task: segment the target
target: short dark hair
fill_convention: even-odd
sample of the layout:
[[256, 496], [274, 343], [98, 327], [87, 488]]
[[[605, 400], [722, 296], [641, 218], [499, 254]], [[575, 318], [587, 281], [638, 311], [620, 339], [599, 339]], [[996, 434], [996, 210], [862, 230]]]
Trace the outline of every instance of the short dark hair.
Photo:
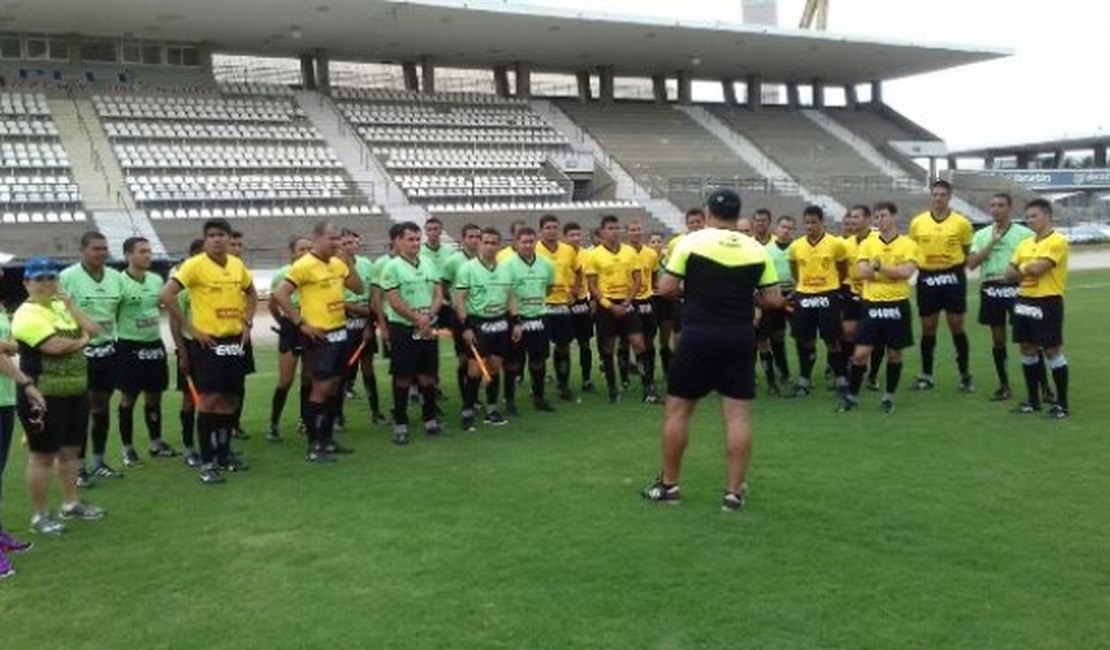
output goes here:
[[772, 219], [772, 214], [770, 210], [766, 208], [759, 208], [754, 211], [753, 216], [767, 215], [769, 221]]
[[998, 192], [992, 195], [992, 199], [995, 198], [999, 198], [1005, 201], [1009, 205], [1013, 205], [1013, 198], [1009, 193], [1005, 192]]
[[242, 239], [244, 236], [242, 232], [238, 230], [233, 229], [229, 234], [232, 239]]
[[318, 237], [323, 236], [327, 229], [334, 226], [333, 222], [325, 221], [318, 221], [314, 226], [312, 230], [313, 237]]
[[708, 196], [706, 200], [706, 207], [711, 215], [718, 219], [734, 222], [740, 218], [742, 207], [742, 202], [739, 194], [731, 190], [725, 189], [715, 191]]
[[90, 245], [94, 241], [107, 241], [107, 238], [101, 233], [97, 231], [87, 231], [80, 237], [80, 248], [83, 249]]
[[341, 227], [341, 236], [346, 237], [351, 237], [360, 238], [360, 235], [355, 231], [351, 229], [346, 227]]
[[510, 233], [514, 236], [518, 229], [527, 225], [525, 221], [520, 219], [516, 219], [511, 222], [509, 227]]
[[407, 221], [395, 224], [389, 229], [389, 234], [391, 241], [394, 241], [401, 238], [408, 232], [420, 232], [421, 230], [419, 226], [415, 222]]
[[614, 215], [606, 215], [601, 218], [599, 227], [599, 231], [603, 228], [609, 224], [619, 224], [619, 218]]
[[468, 232], [477, 230], [480, 234], [484, 232], [482, 228], [477, 225], [473, 223], [467, 223], [463, 225], [461, 231], [462, 237], [465, 238]]
[[492, 236], [496, 236], [499, 240], [503, 237], [500, 232], [497, 228], [493, 227], [487, 227], [480, 230], [483, 237], [487, 235]]
[[788, 214], [780, 215], [775, 224], [781, 224], [786, 221], [793, 223], [795, 222], [795, 218]]
[[189, 247], [188, 252], [190, 256], [195, 256], [203, 251], [204, 243], [204, 239], [196, 238], [191, 241]]
[[576, 230], [581, 232], [582, 228], [579, 223], [572, 221], [563, 225], [562, 231], [564, 235]]
[[823, 221], [825, 216], [824, 211], [820, 206], [811, 204], [806, 206], [803, 211], [803, 218], [807, 216], [815, 216], [819, 220]]
[[648, 235], [649, 239], [657, 236], [661, 238], [661, 239], [665, 239], [665, 235], [664, 232], [657, 230], [653, 230]]
[[558, 224], [559, 220], [557, 216], [553, 214], [545, 214], [540, 218], [539, 223], [539, 227], [542, 229], [546, 224], [554, 222], [554, 223]]
[[699, 207], [689, 209], [685, 211], [684, 220], [688, 221], [690, 217], [695, 216], [699, 216], [705, 219], [705, 213], [703, 209]]
[[520, 237], [525, 235], [535, 237], [536, 233], [535, 229], [529, 226], [522, 226], [516, 230], [514, 235], [514, 239], [519, 239]]
[[937, 188], [942, 188], [946, 190], [950, 193], [952, 192], [953, 188], [952, 184], [948, 181], [943, 179], [937, 179], [932, 182], [930, 186], [930, 190]]
[[214, 229], [219, 230], [230, 236], [232, 235], [233, 231], [229, 222], [224, 219], [209, 219], [203, 224], [202, 231], [207, 236], [208, 231]]
[[425, 222], [425, 226], [432, 224], [438, 225], [442, 227], [444, 223], [437, 217], [432, 216], [428, 218]]
[[123, 250], [125, 254], [131, 254], [136, 246], [141, 243], [149, 243], [149, 239], [139, 236], [127, 238], [123, 243]]
[[896, 215], [898, 211], [897, 205], [891, 201], [880, 201], [875, 203], [872, 210], [876, 213], [883, 210], [887, 211], [892, 215]]
[[1037, 198], [1028, 202], [1025, 207], [1026, 210], [1031, 209], [1037, 209], [1042, 211], [1050, 217], [1053, 217], [1053, 209], [1051, 203], [1047, 200], [1043, 198]]
[[297, 242], [304, 240], [309, 240], [306, 236], [301, 235], [297, 235], [290, 238], [287, 245], [290, 252], [292, 252], [296, 247]]
[[857, 204], [850, 207], [849, 213], [853, 211], [858, 211], [862, 212], [865, 216], [870, 217], [872, 214], [872, 209], [868, 206], [864, 204]]

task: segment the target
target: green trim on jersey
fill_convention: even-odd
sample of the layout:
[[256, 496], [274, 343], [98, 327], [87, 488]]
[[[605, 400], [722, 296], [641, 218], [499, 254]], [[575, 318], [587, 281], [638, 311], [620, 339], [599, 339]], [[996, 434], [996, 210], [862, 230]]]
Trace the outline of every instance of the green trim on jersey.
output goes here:
[[82, 395], [87, 392], [87, 359], [82, 348], [65, 355], [46, 355], [39, 348], [44, 342], [54, 337], [78, 339], [83, 335], [81, 329], [61, 299], [54, 299], [49, 306], [25, 301], [15, 312], [12, 321], [13, 336], [19, 345], [21, 370], [35, 381], [41, 393], [45, 396], [65, 397]]
[[[980, 268], [981, 278], [985, 281], [995, 281], [1004, 280], [1006, 270], [1019, 244], [1024, 240], [1034, 236], [1034, 232], [1022, 224], [1011, 222], [1009, 226], [998, 243], [992, 248], [989, 255], [983, 261]], [[979, 229], [974, 235], [970, 250], [974, 254], [978, 254], [987, 248], [993, 235], [994, 224]]]
[[353, 271], [360, 279], [363, 285], [363, 293], [355, 293], [344, 287], [344, 302], [347, 304], [368, 304], [374, 272], [374, 263], [366, 257], [356, 255], [353, 264]]
[[[277, 270], [271, 282], [271, 295], [275, 292], [285, 279], [292, 265], [288, 264]], [[294, 290], [291, 296], [291, 303], [294, 308], [299, 310], [300, 306], [300, 297], [299, 290]]]
[[161, 277], [152, 272], [147, 272], [141, 282], [124, 272], [121, 276], [121, 298], [117, 318], [119, 338], [130, 341], [151, 342], [161, 340], [159, 295], [164, 283]]
[[[429, 314], [434, 296], [434, 288], [439, 281], [435, 267], [425, 258], [421, 258], [414, 264], [402, 256], [397, 256], [389, 261], [382, 270], [380, 278], [380, 286], [383, 292], [398, 290], [401, 299], [411, 310]], [[413, 325], [413, 323], [394, 310], [387, 299], [383, 297], [385, 315], [389, 322], [404, 325]]]
[[[15, 406], [16, 402], [16, 390], [15, 381], [5, 375], [0, 375], [0, 408]], [[12, 341], [11, 330], [11, 323], [7, 311], [0, 305], [0, 340], [5, 341]]]
[[490, 269], [478, 258], [470, 260], [459, 268], [456, 275], [455, 289], [468, 291], [465, 307], [468, 316], [484, 318], [496, 318], [506, 315], [508, 308], [508, 301], [513, 282], [507, 263], [494, 263], [494, 268]]
[[531, 264], [525, 262], [518, 253], [504, 263], [512, 280], [512, 287], [517, 303], [518, 315], [525, 318], [537, 318], [547, 314], [546, 296], [553, 285], [555, 272], [553, 264], [542, 256], [536, 255]]
[[90, 276], [80, 262], [63, 270], [59, 277], [60, 286], [73, 299], [76, 306], [98, 324], [103, 331], [89, 341], [89, 347], [96, 347], [117, 341], [117, 317], [122, 290], [121, 273], [109, 267], [103, 268], [103, 276], [99, 282]]
[[468, 255], [465, 250], [460, 249], [449, 256], [440, 268], [440, 278], [450, 289], [458, 285], [458, 274], [464, 266], [473, 260], [477, 259], [478, 255], [472, 256]]

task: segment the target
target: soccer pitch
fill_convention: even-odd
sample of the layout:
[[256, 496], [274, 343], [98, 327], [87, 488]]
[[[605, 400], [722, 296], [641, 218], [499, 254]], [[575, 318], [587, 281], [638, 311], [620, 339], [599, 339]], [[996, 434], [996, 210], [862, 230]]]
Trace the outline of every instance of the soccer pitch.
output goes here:
[[[985, 328], [970, 326], [977, 394], [958, 394], [952, 347], [944, 329], [938, 346], [936, 391], [920, 394], [907, 389], [918, 369], [916, 352], [909, 354], [895, 415], [879, 414], [877, 393], [866, 393], [859, 412], [834, 414], [834, 394], [821, 389], [805, 400], [759, 399], [755, 406], [755, 446], [749, 507], [737, 515], [718, 511], [724, 472], [723, 439], [715, 402], [702, 405], [684, 467], [682, 506], [649, 505], [636, 492], [656, 475], [661, 408], [640, 405], [636, 383], [626, 402], [611, 408], [600, 391], [577, 406], [556, 402], [556, 415], [535, 414], [522, 398], [522, 414], [507, 427], [459, 433], [453, 360], [443, 360], [449, 434], [433, 440], [416, 431], [408, 448], [392, 445], [387, 427], [369, 428], [363, 390], [347, 407], [349, 426], [342, 439], [358, 452], [331, 466], [306, 465], [293, 425], [296, 397], [287, 406], [284, 444], [263, 441], [275, 366], [273, 351], [260, 349], [244, 422], [253, 439], [237, 445], [253, 467], [220, 486], [205, 486], [177, 459], [151, 460], [119, 481], [100, 480], [85, 496], [110, 512], [101, 522], [73, 522], [63, 539], [34, 538], [36, 549], [13, 558], [19, 575], [0, 583], [0, 645], [4, 650], [58, 648], [358, 648], [1045, 647], [1098, 647], [1110, 642], [1110, 527], [1107, 419], [1110, 360], [1096, 341], [1110, 320], [1110, 271], [1072, 273], [1064, 337], [1072, 371], [1072, 419], [1066, 423], [1008, 413], [1012, 405], [986, 401], [995, 384]], [[24, 482], [25, 452], [16, 444], [5, 478], [4, 521], [22, 536], [29, 518]], [[167, 439], [179, 447], [175, 393], [164, 406]], [[1009, 364], [1016, 395], [1024, 394], [1016, 351]], [[114, 421], [109, 463], [119, 461]], [[390, 393], [382, 372], [378, 377], [385, 405]], [[136, 436], [145, 450], [145, 431], [138, 417]]]

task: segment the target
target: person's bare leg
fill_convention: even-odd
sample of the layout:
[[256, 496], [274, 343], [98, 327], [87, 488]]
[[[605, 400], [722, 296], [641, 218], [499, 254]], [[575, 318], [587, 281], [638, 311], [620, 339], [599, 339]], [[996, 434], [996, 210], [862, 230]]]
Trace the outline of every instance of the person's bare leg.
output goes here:
[[79, 455], [80, 447], [63, 447], [57, 456], [56, 471], [63, 497], [62, 501], [63, 505], [70, 505], [76, 503], [80, 500], [76, 485], [77, 472], [80, 465]]
[[51, 469], [55, 461], [55, 454], [30, 453], [28, 457], [27, 476], [27, 483], [33, 514], [41, 514], [48, 512], [48, 482]]
[[750, 412], [750, 400], [740, 400], [722, 397], [721, 401], [722, 415], [726, 429], [727, 467], [727, 492], [739, 494], [746, 477], [749, 462], [751, 457], [752, 443]]
[[678, 485], [682, 459], [688, 440], [689, 421], [698, 402], [672, 396], [668, 396], [666, 401], [664, 423], [662, 435], [662, 454], [663, 458], [662, 481], [667, 486]]

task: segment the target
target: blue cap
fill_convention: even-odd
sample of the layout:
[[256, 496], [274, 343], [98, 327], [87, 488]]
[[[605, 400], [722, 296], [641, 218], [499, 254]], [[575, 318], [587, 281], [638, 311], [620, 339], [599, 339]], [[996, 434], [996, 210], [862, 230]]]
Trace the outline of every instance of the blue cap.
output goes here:
[[34, 280], [46, 276], [58, 277], [59, 269], [49, 257], [41, 256], [30, 259], [26, 264], [24, 268], [24, 278], [27, 280]]

